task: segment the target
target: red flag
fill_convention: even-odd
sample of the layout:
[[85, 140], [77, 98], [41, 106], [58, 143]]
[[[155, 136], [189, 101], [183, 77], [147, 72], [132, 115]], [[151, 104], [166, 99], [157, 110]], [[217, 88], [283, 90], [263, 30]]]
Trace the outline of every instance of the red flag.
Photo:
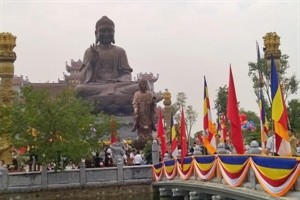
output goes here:
[[158, 138], [160, 139], [161, 149], [161, 158], [164, 158], [164, 154], [166, 153], [166, 141], [164, 132], [164, 128], [162, 116], [161, 109], [159, 114], [158, 129]]
[[230, 69], [229, 86], [228, 93], [227, 112], [227, 116], [230, 121], [231, 135], [232, 144], [233, 144], [238, 154], [244, 154], [244, 150], [243, 139], [239, 114], [237, 101], [235, 89], [233, 77], [231, 67], [230, 65]]
[[112, 144], [116, 142], [117, 140], [117, 134], [116, 121], [113, 119], [111, 119], [110, 122], [111, 128], [110, 126], [111, 138], [111, 142], [110, 140], [111, 144]]
[[183, 108], [182, 109], [181, 117], [180, 132], [180, 136], [181, 152], [181, 165], [183, 165], [183, 161], [185, 156], [186, 156], [188, 152], [187, 151], [187, 144], [186, 131], [185, 118]]

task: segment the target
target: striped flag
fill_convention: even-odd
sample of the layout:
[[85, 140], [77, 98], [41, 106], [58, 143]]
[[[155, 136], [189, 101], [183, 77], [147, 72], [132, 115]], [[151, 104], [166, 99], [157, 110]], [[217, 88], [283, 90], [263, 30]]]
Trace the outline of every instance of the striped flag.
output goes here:
[[170, 130], [171, 134], [171, 153], [173, 158], [177, 158], [178, 152], [177, 140], [176, 133], [176, 128], [175, 130], [173, 115], [171, 115], [171, 132]]
[[236, 95], [233, 77], [231, 67], [230, 65], [230, 69], [229, 86], [228, 93], [227, 112], [227, 116], [230, 121], [231, 135], [232, 144], [233, 144], [238, 154], [244, 154], [244, 149], [243, 142], [244, 144], [242, 133], [240, 120], [239, 115], [238, 105]]
[[160, 138], [161, 150], [161, 158], [163, 159], [166, 152], [166, 140], [164, 130], [164, 126], [163, 124], [162, 113], [160, 109], [159, 117], [158, 126], [158, 131], [157, 129], [158, 135], [159, 140]]
[[275, 145], [276, 153], [280, 155], [281, 156], [290, 156], [291, 154], [291, 149], [289, 141], [288, 130], [288, 117], [286, 108], [285, 103], [283, 97], [281, 86], [280, 86], [276, 68], [273, 56], [272, 54], [271, 61], [271, 85], [272, 107], [272, 117], [275, 136]]
[[265, 149], [268, 137], [269, 130], [269, 126], [265, 111], [264, 103], [264, 99], [263, 94], [261, 89], [260, 91], [260, 97], [259, 101], [260, 109], [260, 116], [261, 132], [261, 138], [262, 148], [264, 152], [264, 148]]
[[204, 145], [207, 149], [210, 154], [214, 154], [215, 153], [217, 148], [216, 145], [216, 141], [215, 136], [216, 132], [215, 129], [211, 115], [210, 107], [210, 103], [209, 98], [207, 84], [205, 76], [204, 78], [204, 95], [203, 114], [204, 118], [203, 119], [203, 127], [206, 134], [205, 133], [205, 137], [203, 137], [203, 143]]

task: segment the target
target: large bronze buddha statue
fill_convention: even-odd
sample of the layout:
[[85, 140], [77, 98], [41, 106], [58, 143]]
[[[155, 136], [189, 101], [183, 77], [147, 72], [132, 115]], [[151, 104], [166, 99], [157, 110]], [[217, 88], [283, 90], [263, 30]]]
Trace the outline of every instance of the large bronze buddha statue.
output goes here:
[[113, 44], [115, 43], [114, 37], [115, 29], [114, 22], [104, 15], [96, 24], [95, 34], [96, 40], [95, 44], [91, 45], [85, 52], [82, 66], [80, 70], [81, 82], [76, 88], [76, 92], [78, 96], [95, 102], [95, 112], [105, 111], [105, 113], [117, 115], [128, 115], [132, 114], [132, 98], [134, 93], [139, 90], [138, 82], [132, 82], [132, 68], [129, 66], [126, 53], [124, 49]]

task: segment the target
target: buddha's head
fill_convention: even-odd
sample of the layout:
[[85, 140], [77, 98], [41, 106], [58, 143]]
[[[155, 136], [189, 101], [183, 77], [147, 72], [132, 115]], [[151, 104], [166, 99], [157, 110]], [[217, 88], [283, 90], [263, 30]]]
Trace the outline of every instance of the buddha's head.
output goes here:
[[112, 43], [114, 44], [115, 42], [114, 37], [115, 29], [114, 22], [106, 16], [104, 16], [99, 20], [97, 21], [96, 26], [95, 34], [96, 40], [96, 45], [97, 45], [99, 41], [101, 43], [99, 44], [108, 45]]

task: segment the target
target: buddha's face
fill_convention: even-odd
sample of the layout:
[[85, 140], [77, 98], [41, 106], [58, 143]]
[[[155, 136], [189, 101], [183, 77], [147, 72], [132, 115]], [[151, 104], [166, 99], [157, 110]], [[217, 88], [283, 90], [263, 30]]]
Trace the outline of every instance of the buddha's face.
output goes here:
[[100, 43], [100, 44], [107, 45], [111, 44], [114, 40], [114, 36], [115, 30], [114, 32], [114, 27], [110, 25], [102, 25], [98, 26], [95, 33], [96, 35], [97, 41], [101, 42]]

